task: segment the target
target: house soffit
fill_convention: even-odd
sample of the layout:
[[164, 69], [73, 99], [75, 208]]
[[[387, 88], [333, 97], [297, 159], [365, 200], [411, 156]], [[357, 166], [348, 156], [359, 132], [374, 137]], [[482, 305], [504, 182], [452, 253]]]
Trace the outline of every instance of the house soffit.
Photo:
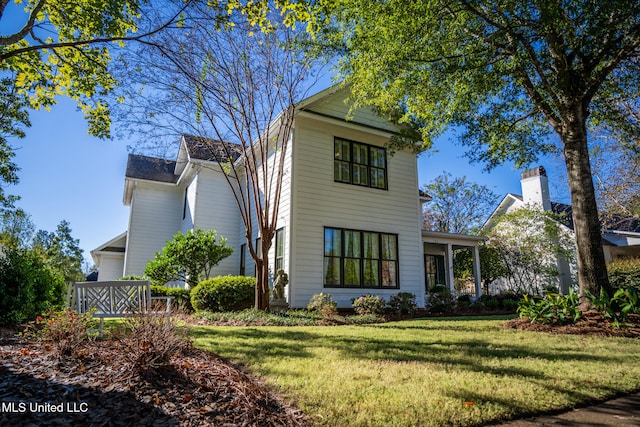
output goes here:
[[422, 239], [423, 243], [449, 244], [459, 246], [465, 246], [470, 247], [477, 246], [479, 242], [486, 240], [486, 238], [481, 236], [475, 236], [462, 234], [438, 232], [423, 230], [422, 233]]

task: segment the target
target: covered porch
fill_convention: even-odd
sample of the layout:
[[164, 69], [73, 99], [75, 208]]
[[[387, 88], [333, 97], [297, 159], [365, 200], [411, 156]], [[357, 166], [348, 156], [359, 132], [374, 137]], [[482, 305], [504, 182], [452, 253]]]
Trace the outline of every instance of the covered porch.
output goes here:
[[[483, 237], [422, 230], [422, 236], [425, 272], [425, 293], [428, 294], [430, 290], [440, 285], [448, 289], [453, 296], [468, 295], [474, 298], [479, 298], [482, 294], [482, 288], [479, 249], [479, 243], [486, 239]], [[462, 277], [457, 281], [454, 273], [455, 253], [460, 250], [468, 250], [471, 258], [471, 269], [472, 277], [468, 280]]]

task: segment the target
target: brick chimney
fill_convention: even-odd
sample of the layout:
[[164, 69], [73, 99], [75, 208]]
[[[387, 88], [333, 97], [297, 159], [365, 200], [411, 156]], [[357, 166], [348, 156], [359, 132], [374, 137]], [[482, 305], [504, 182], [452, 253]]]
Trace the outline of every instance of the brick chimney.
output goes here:
[[536, 205], [547, 211], [551, 210], [551, 206], [548, 181], [544, 167], [540, 166], [535, 168], [524, 171], [521, 175], [522, 198], [525, 204]]

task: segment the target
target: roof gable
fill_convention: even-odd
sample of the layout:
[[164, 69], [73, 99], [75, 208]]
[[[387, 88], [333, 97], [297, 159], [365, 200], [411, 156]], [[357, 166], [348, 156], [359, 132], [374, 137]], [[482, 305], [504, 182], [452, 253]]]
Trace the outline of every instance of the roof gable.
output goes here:
[[224, 143], [218, 140], [198, 136], [188, 135], [183, 135], [182, 139], [188, 155], [191, 160], [195, 160], [214, 161], [219, 162], [234, 161], [238, 159], [242, 153], [242, 149], [241, 145], [233, 143]]
[[129, 154], [125, 175], [126, 178], [137, 179], [169, 183], [176, 183], [179, 177], [175, 174], [176, 162], [169, 160], [141, 155]]
[[360, 107], [354, 110], [353, 105], [349, 100], [350, 94], [349, 86], [341, 85], [335, 85], [303, 100], [296, 105], [297, 110], [352, 123], [393, 133], [398, 133], [402, 129], [396, 124], [380, 116], [373, 107]]

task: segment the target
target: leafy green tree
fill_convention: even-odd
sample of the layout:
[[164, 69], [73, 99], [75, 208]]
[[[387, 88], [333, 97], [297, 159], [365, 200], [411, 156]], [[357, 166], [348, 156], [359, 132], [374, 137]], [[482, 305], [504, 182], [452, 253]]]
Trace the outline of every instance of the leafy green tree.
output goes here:
[[65, 95], [77, 101], [89, 122], [91, 134], [104, 137], [109, 135], [109, 111], [106, 95], [113, 89], [115, 82], [106, 69], [110, 58], [107, 42], [125, 39], [129, 33], [136, 30], [136, 19], [140, 9], [138, 0], [125, 0], [121, 1], [105, 0], [90, 1], [80, 0], [73, 2], [54, 0], [26, 0], [18, 12], [19, 6], [7, 0], [1, 0], [0, 5], [0, 23], [12, 19], [16, 21], [22, 20], [22, 26], [13, 33], [0, 35], [0, 70], [14, 74], [13, 83], [19, 94], [26, 94], [29, 98], [29, 106], [34, 109], [49, 108], [54, 105], [56, 96]]
[[[509, 272], [508, 267], [505, 263], [504, 258], [496, 247], [486, 244], [482, 244], [479, 248], [479, 256], [481, 275], [481, 281], [484, 293], [489, 294], [491, 284], [497, 280], [508, 276]], [[473, 276], [473, 258], [470, 250], [456, 250], [454, 253], [454, 278], [464, 278]]]
[[[412, 2], [398, 1], [335, 0], [317, 3], [315, 23], [321, 46], [332, 46], [341, 56], [341, 71], [352, 90], [356, 104], [371, 104], [403, 122], [418, 124], [423, 141], [417, 150], [428, 148], [435, 137], [452, 127], [461, 130], [461, 140], [470, 147], [470, 156], [492, 167], [510, 159], [519, 167], [533, 161], [541, 154], [561, 149], [566, 163], [574, 217], [581, 296], [586, 289], [598, 295], [600, 288], [610, 291], [605, 265], [587, 142], [589, 125], [604, 121], [622, 126], [634, 120], [621, 105], [620, 100], [637, 101], [640, 87], [638, 72], [640, 49], [640, 3], [623, 0], [599, 1], [570, 0], [562, 1], [421, 0]], [[400, 146], [408, 141], [399, 139]]]
[[23, 210], [19, 208], [15, 209], [5, 210], [0, 216], [0, 245], [8, 248], [25, 250], [31, 248], [33, 238], [35, 230], [35, 226], [30, 215]]
[[7, 138], [23, 138], [25, 135], [24, 128], [29, 127], [30, 123], [27, 110], [28, 100], [25, 95], [17, 93], [14, 84], [10, 78], [2, 78], [0, 81], [0, 212], [13, 208], [13, 202], [19, 198], [15, 196], [7, 195], [4, 190], [4, 184], [18, 184], [18, 167], [12, 160], [15, 155], [11, 146]]
[[30, 320], [35, 320], [35, 317], [52, 308], [60, 307], [64, 302], [66, 287], [64, 278], [47, 264], [43, 258], [33, 250], [14, 249], [4, 247], [0, 259], [0, 324], [15, 324]]
[[50, 108], [55, 104], [57, 95], [67, 96], [76, 101], [89, 124], [89, 134], [100, 137], [110, 137], [110, 104], [113, 100], [111, 94], [117, 82], [109, 70], [113, 52], [131, 41], [143, 43], [151, 35], [173, 25], [179, 25], [179, 16], [182, 8], [186, 7], [191, 1], [182, 2], [181, 7], [163, 15], [161, 5], [139, 0], [78, 0], [74, 1], [56, 0], [0, 0], [0, 28], [17, 28], [13, 33], [4, 32], [0, 33], [0, 72], [10, 75], [12, 88], [19, 97], [26, 96], [28, 106], [33, 109]]
[[495, 207], [499, 197], [486, 186], [475, 183], [467, 182], [465, 176], [453, 178], [450, 173], [443, 173], [422, 189], [432, 198], [424, 207], [423, 216], [425, 228], [432, 231], [467, 234], [476, 233]]
[[233, 248], [226, 246], [226, 240], [223, 236], [218, 239], [216, 230], [207, 230], [198, 229], [194, 231], [190, 230], [185, 234], [179, 232], [170, 240], [160, 252], [156, 253], [154, 259], [150, 261], [145, 268], [144, 275], [150, 278], [155, 284], [162, 285], [170, 281], [183, 280], [191, 287], [195, 286], [201, 281], [209, 278], [212, 270], [219, 262], [233, 253]]
[[84, 274], [82, 269], [83, 257], [83, 251], [79, 245], [79, 240], [72, 238], [70, 224], [66, 220], [62, 220], [58, 225], [54, 232], [50, 232], [43, 230], [39, 230], [35, 235], [33, 239], [33, 250], [41, 254], [47, 264], [64, 277], [66, 283], [71, 283], [83, 280]]

